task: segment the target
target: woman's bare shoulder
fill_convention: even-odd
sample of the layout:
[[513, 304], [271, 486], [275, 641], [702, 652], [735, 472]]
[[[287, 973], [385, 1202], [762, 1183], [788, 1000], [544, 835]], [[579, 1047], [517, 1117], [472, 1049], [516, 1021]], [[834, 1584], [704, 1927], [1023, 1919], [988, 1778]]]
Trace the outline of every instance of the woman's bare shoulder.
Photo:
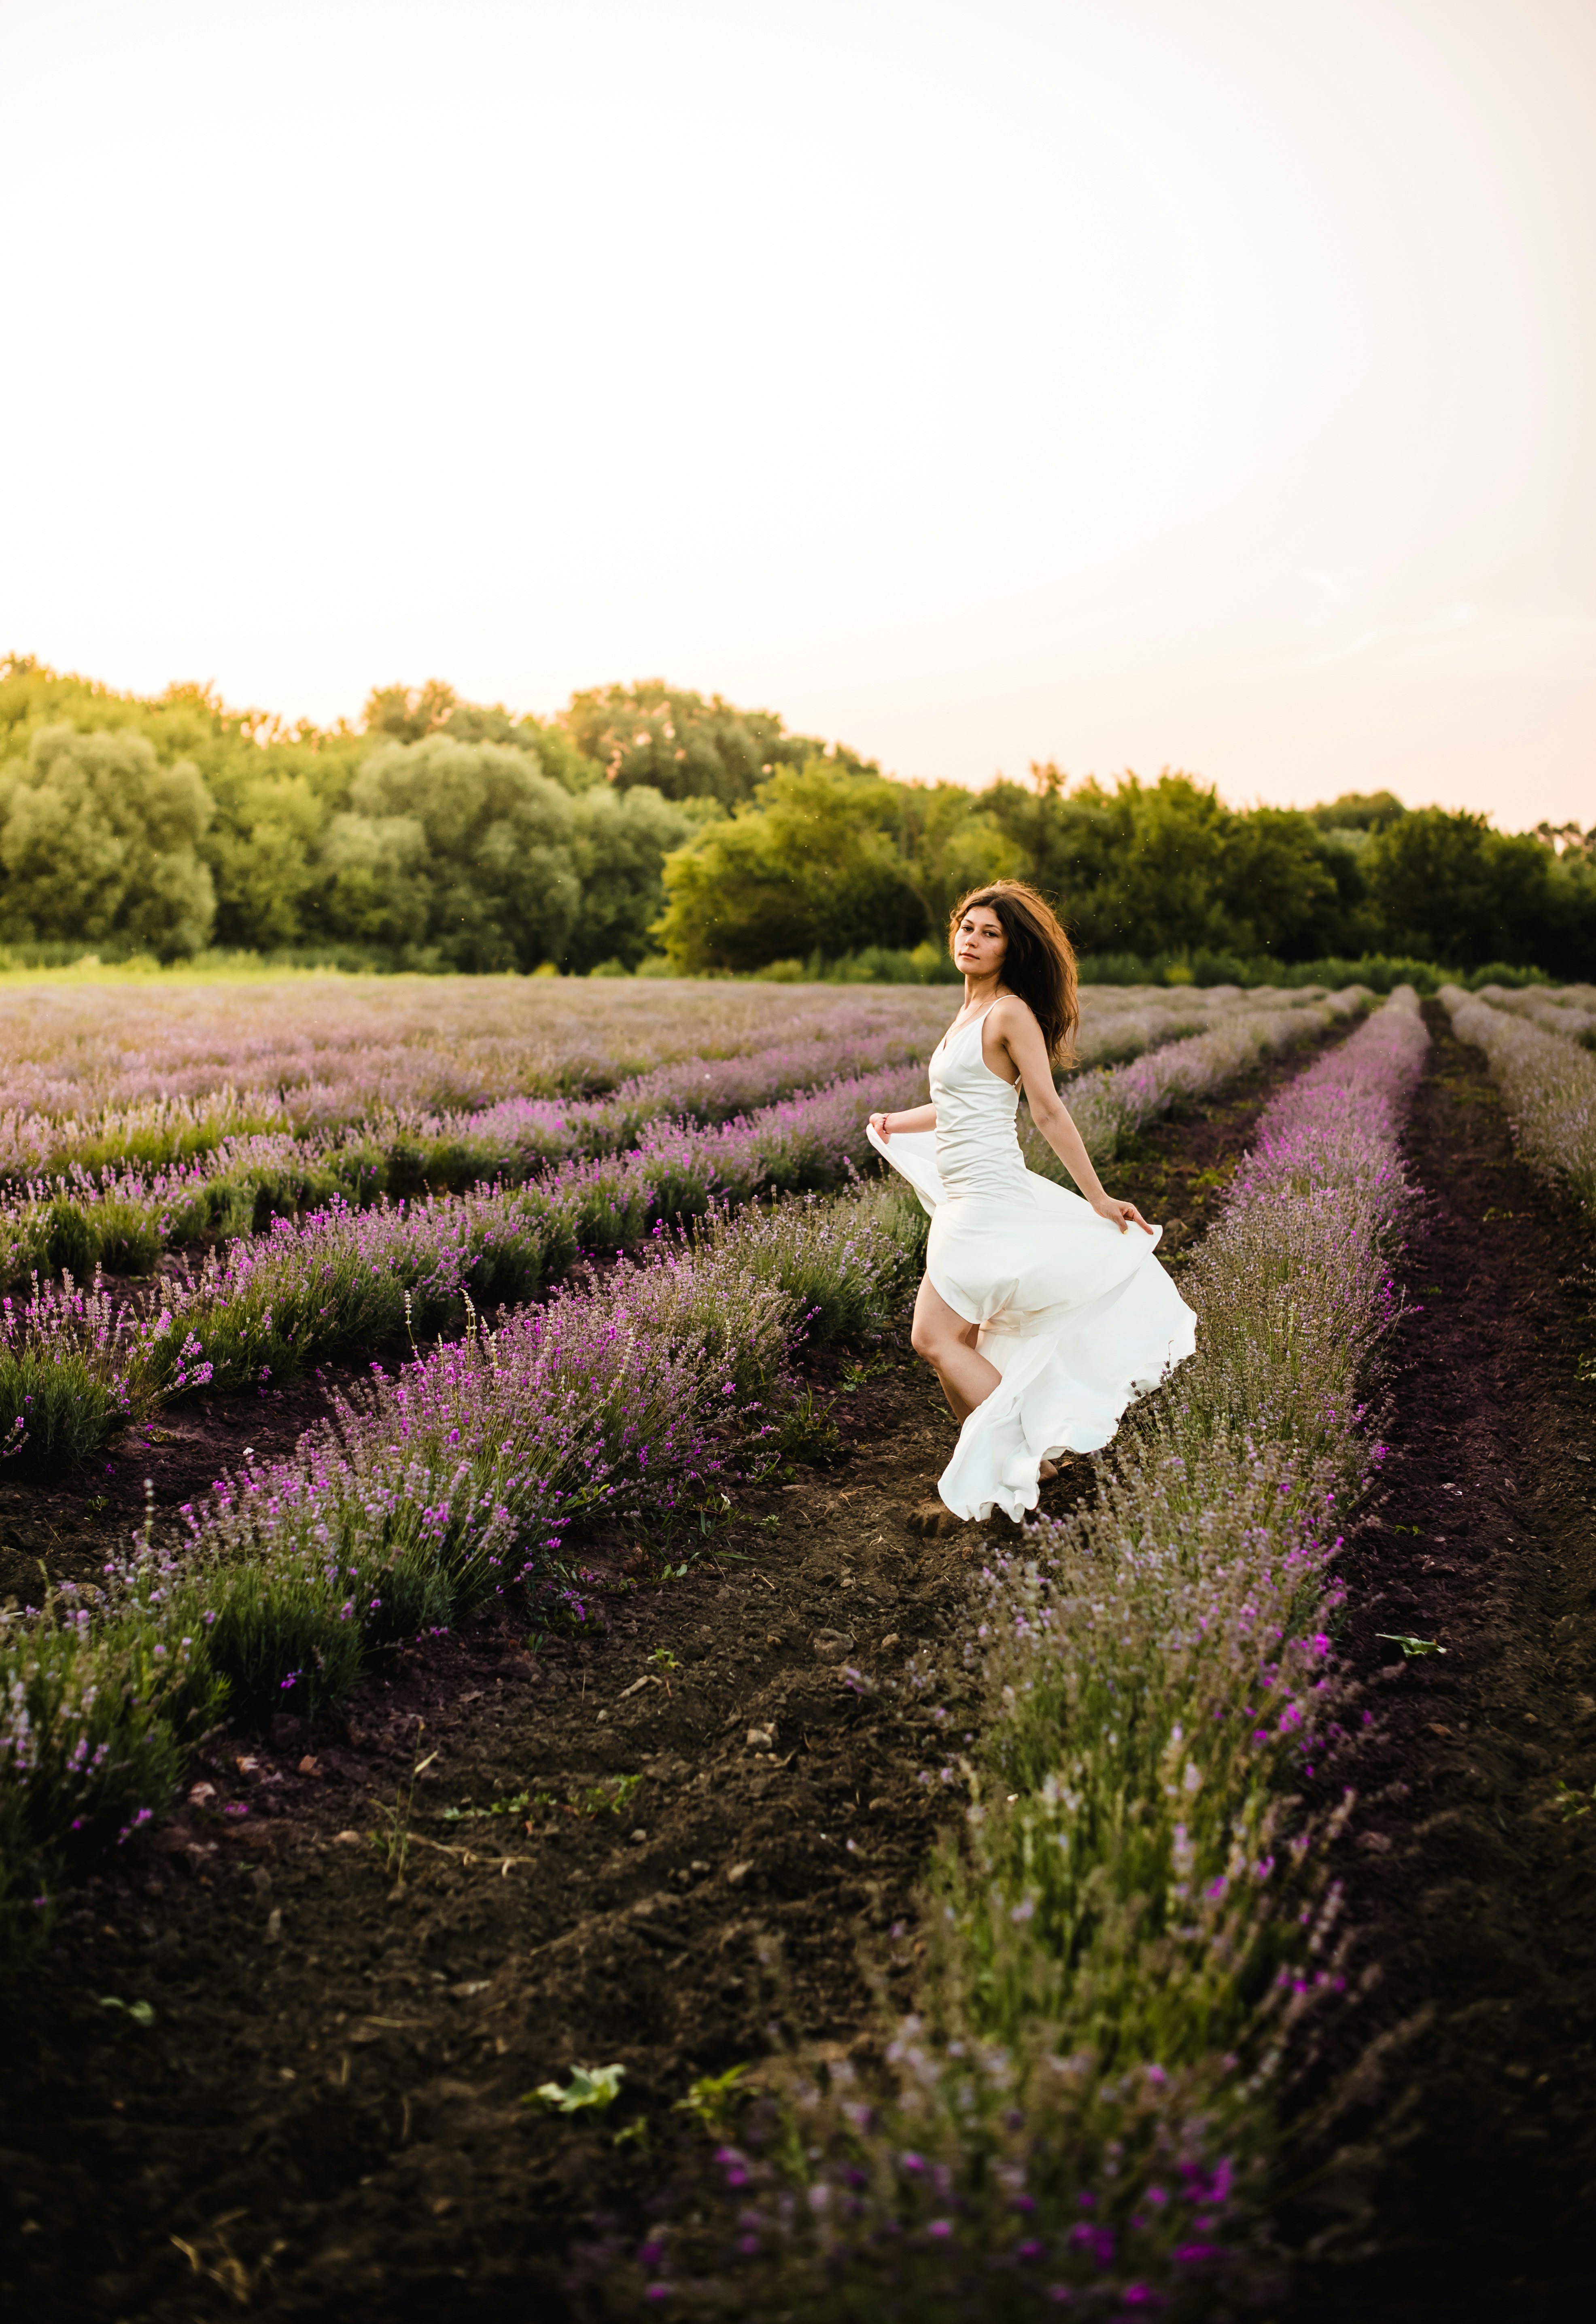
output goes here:
[[1007, 992], [1001, 995], [993, 1005], [991, 1013], [994, 1029], [1004, 1037], [1025, 1028], [1039, 1028], [1037, 1019], [1029, 1003], [1018, 994]]

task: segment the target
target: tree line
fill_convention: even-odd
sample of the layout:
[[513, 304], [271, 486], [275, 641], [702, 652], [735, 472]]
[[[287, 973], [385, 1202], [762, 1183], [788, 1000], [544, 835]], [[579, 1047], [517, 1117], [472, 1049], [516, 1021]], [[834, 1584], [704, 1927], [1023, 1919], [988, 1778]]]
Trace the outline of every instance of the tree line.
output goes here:
[[1310, 811], [1226, 808], [1213, 788], [1182, 773], [1071, 783], [1052, 763], [980, 790], [892, 779], [846, 747], [787, 733], [781, 718], [655, 683], [587, 690], [547, 721], [462, 701], [444, 684], [374, 690], [358, 724], [323, 729], [233, 710], [198, 686], [138, 698], [16, 657], [0, 662], [0, 944], [188, 958], [212, 946], [379, 967], [442, 970], [751, 972], [861, 956], [934, 969], [949, 907], [966, 886], [1001, 874], [1028, 878], [1057, 901], [1083, 953], [1288, 964], [1386, 952], [1470, 970], [1497, 961], [1575, 978], [1596, 971], [1596, 835], [1571, 826], [1505, 835], [1479, 815], [1406, 807], [1389, 792], [1350, 793]]

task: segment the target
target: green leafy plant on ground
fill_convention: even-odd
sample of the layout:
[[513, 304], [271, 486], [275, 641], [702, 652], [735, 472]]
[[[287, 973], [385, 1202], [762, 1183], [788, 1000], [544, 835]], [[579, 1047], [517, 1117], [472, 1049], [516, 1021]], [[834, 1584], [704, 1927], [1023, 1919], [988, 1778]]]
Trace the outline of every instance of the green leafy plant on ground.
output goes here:
[[619, 2096], [627, 2068], [618, 2063], [602, 2067], [572, 2067], [570, 2082], [564, 2087], [551, 2081], [540, 2086], [522, 2101], [529, 2106], [538, 2106], [567, 2116], [591, 2110], [601, 2111], [608, 2108]]

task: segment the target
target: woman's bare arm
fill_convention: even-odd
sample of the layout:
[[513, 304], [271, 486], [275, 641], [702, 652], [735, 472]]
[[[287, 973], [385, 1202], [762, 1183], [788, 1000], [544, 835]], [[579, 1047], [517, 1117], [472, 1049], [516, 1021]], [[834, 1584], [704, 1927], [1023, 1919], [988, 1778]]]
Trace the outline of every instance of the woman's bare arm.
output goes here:
[[882, 1111], [872, 1113], [869, 1118], [870, 1124], [885, 1141], [895, 1132], [912, 1133], [934, 1130], [936, 1123], [936, 1107], [932, 1102], [917, 1108], [895, 1113]]
[[1007, 1054], [1023, 1084], [1033, 1120], [1095, 1213], [1115, 1223], [1123, 1233], [1132, 1222], [1150, 1235], [1153, 1231], [1134, 1204], [1111, 1196], [1104, 1191], [1076, 1127], [1056, 1091], [1042, 1035], [1030, 1009], [1012, 996], [1004, 996], [990, 1012], [994, 1042]]

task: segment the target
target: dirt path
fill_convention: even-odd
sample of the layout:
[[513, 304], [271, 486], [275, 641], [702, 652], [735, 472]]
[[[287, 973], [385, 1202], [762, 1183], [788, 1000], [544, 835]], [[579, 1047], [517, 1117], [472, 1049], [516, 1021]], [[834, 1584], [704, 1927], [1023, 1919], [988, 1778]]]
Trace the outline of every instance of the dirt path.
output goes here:
[[[392, 1661], [362, 1687], [336, 1732], [278, 1721], [268, 1742], [219, 1738], [196, 1777], [208, 1787], [139, 1858], [107, 1868], [65, 1910], [0, 2107], [0, 2176], [9, 2198], [0, 2297], [28, 2318], [202, 2319], [239, 2312], [284, 2318], [558, 2317], [563, 2246], [599, 2207], [627, 2213], [650, 2182], [687, 2082], [760, 2054], [770, 2010], [757, 1956], [780, 1945], [791, 2015], [813, 2034], [846, 2045], [872, 2019], [861, 1936], [906, 1996], [916, 1960], [915, 1886], [935, 1828], [918, 1723], [897, 1692], [911, 1654], [935, 1660], [956, 1634], [976, 1529], [926, 1539], [909, 1526], [954, 1438], [926, 1373], [899, 1349], [835, 1399], [839, 1441], [828, 1461], [744, 1501], [685, 1577], [663, 1582], [620, 1537], [591, 1545], [604, 1633], [528, 1646], [526, 1631], [486, 1625]], [[148, 1467], [164, 1508], [252, 1444], [276, 1450], [312, 1413], [267, 1397], [187, 1407], [115, 1478], [34, 1496], [13, 1488], [0, 1516], [21, 1571], [91, 1569], [105, 1526], [132, 1518]], [[1170, 1229], [1175, 1265], [1198, 1237], [1267, 1096], [1301, 1059], [1259, 1073], [1193, 1120], [1159, 1129], [1113, 1176]], [[613, 2061], [626, 2064], [624, 2096], [596, 2131], [522, 2105], [536, 2084]], [[417, 1786], [402, 1888], [362, 1838], [434, 1749]], [[1048, 1491], [1053, 1508], [1092, 1487], [1084, 1462]], [[154, 2009], [147, 2028], [100, 2003], [107, 1995]], [[647, 2122], [655, 2144], [614, 2146], [614, 2132]]]
[[[1405, 1273], [1420, 1310], [1404, 1324], [1383, 1519], [1350, 1563], [1352, 1652], [1370, 1674], [1380, 1735], [1359, 1769], [1363, 1803], [1345, 1871], [1350, 1921], [1365, 1931], [1359, 1957], [1381, 1980], [1361, 2016], [1360, 2038], [1430, 2012], [1389, 2068], [1379, 2104], [1353, 2125], [1374, 2143], [1371, 2164], [1339, 2173], [1311, 2224], [1371, 2206], [1348, 2240], [1370, 2255], [1305, 2289], [1300, 2313], [1365, 2323], [1487, 2315], [1526, 2324], [1596, 2311], [1596, 2257], [1589, 2236], [1596, 2181], [1596, 1381], [1576, 1378], [1592, 1345], [1590, 1221], [1518, 1166], [1481, 1054], [1458, 1045], [1433, 1006], [1435, 1047], [1408, 1140], [1415, 1171], [1432, 1200]], [[1381, 1630], [1435, 1639], [1446, 1653], [1406, 1661]], [[1558, 1787], [1582, 1795], [1588, 1812], [1570, 1813]]]

